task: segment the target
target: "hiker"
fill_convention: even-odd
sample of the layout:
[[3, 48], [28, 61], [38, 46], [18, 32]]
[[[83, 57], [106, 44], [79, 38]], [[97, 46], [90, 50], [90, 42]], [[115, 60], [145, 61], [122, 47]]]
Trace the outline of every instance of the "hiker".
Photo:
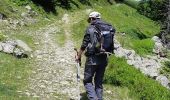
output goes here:
[[[115, 29], [109, 24], [101, 20], [101, 14], [98, 12], [93, 12], [89, 14], [88, 23], [90, 23], [89, 27], [87, 27], [82, 44], [80, 49], [76, 57], [76, 60], [79, 61], [81, 60], [81, 56], [83, 52], [84, 51], [86, 50], [85, 54], [86, 58], [85, 68], [84, 73], [84, 78], [83, 82], [86, 90], [88, 99], [91, 100], [102, 100], [103, 90], [102, 82], [106, 66], [107, 66], [108, 61], [106, 52], [114, 53], [113, 52], [113, 47], [114, 49], [113, 42], [113, 38], [115, 31]], [[93, 77], [94, 79], [94, 84], [93, 81]], [[104, 38], [107, 37], [107, 39]]]

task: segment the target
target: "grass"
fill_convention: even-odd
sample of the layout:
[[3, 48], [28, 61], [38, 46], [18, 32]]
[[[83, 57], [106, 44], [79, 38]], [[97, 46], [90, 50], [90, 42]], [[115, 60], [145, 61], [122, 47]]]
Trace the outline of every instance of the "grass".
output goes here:
[[139, 1], [133, 0], [124, 0], [124, 3], [134, 8], [138, 8], [137, 7], [139, 3]]
[[111, 56], [110, 61], [110, 62], [106, 71], [105, 76], [105, 83], [106, 83], [110, 84], [114, 86], [127, 87], [129, 90], [130, 95], [138, 97], [137, 98], [137, 100], [168, 100], [170, 97], [170, 91], [166, 89], [166, 88], [162, 86], [157, 82], [156, 81], [145, 76], [138, 70], [131, 66], [127, 64], [125, 59], [121, 58], [116, 58], [115, 56]]
[[104, 100], [134, 100], [137, 98], [134, 96], [130, 95], [130, 92], [128, 88], [126, 87], [120, 87], [107, 84], [104, 84]]
[[5, 35], [1, 33], [0, 34], [0, 41], [2, 41], [6, 39]]
[[28, 81], [28, 76], [30, 75], [31, 71], [31, 62], [30, 64], [31, 60], [29, 59], [18, 59], [13, 56], [9, 55], [10, 54], [0, 53], [0, 99], [10, 100], [13, 99], [11, 100], [16, 100], [20, 98], [19, 96], [20, 96], [18, 92], [16, 91], [21, 91], [25, 89], [27, 85]]
[[58, 45], [59, 43], [59, 46], [63, 46], [64, 45], [66, 41], [66, 37], [64, 33], [62, 32], [57, 32], [55, 35], [57, 41], [56, 41]]

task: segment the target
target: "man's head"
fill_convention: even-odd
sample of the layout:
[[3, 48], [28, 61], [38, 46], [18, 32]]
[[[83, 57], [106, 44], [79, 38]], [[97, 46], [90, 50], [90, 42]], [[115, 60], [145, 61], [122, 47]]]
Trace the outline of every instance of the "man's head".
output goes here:
[[99, 12], [93, 11], [95, 12], [91, 12], [89, 15], [88, 21], [89, 23], [94, 20], [99, 19], [101, 18], [101, 14]]

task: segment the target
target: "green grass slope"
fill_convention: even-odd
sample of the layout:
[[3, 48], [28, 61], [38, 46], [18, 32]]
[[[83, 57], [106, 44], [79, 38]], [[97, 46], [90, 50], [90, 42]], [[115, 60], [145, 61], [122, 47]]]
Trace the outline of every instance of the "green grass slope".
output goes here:
[[[117, 4], [111, 5], [105, 0], [73, 0], [74, 2], [70, 2], [69, 4], [71, 8], [68, 9], [61, 5], [56, 6], [57, 16], [51, 13], [46, 13], [42, 7], [33, 3], [28, 0], [0, 0], [0, 12], [4, 14], [8, 17], [19, 19], [21, 17], [20, 14], [25, 11], [25, 5], [30, 5], [35, 11], [40, 14], [36, 17], [39, 21], [38, 23], [26, 26], [21, 27], [17, 30], [9, 30], [4, 32], [3, 34], [7, 35], [12, 38], [20, 39], [26, 42], [30, 46], [34, 49], [36, 47], [34, 44], [34, 37], [26, 33], [32, 32], [48, 24], [52, 23], [61, 18], [63, 13], [71, 13], [78, 10], [83, 11], [83, 13], [79, 13], [79, 18], [82, 20], [72, 26], [72, 36], [77, 46], [80, 45], [82, 39], [84, 34], [85, 28], [88, 24], [86, 20], [88, 15], [84, 13], [84, 9], [90, 9], [101, 12], [102, 18], [115, 26], [117, 32], [124, 32], [127, 34], [123, 36], [121, 34], [117, 33], [116, 37], [121, 43], [125, 48], [129, 48], [134, 49], [137, 53], [142, 55], [151, 54], [153, 46], [153, 42], [151, 41], [151, 37], [158, 33], [160, 26], [151, 20], [137, 13], [136, 10], [124, 4]], [[115, 57], [111, 57], [109, 66], [106, 72], [105, 83], [110, 85], [105, 85], [106, 88], [114, 90], [112, 95], [106, 93], [104, 94], [110, 96], [109, 100], [111, 100], [114, 98], [120, 100], [126, 100], [130, 99], [135, 100], [167, 100], [167, 98], [170, 98], [169, 94], [170, 94], [168, 90], [163, 87], [153, 80], [146, 77], [137, 70], [126, 64], [124, 60]], [[0, 99], [11, 100], [18, 100], [20, 94], [16, 91], [24, 90], [28, 82], [28, 78], [31, 72], [33, 60], [27, 59], [17, 59], [9, 54], [0, 53]], [[64, 37], [62, 30], [57, 36], [56, 34], [57, 40], [62, 41], [58, 43], [63, 45]], [[0, 41], [4, 39], [1, 32], [0, 34]], [[12, 8], [18, 9], [17, 13], [13, 12]], [[51, 21], [44, 20], [45, 17], [51, 20]], [[19, 98], [24, 100], [29, 98]]]
[[20, 99], [27, 99], [23, 97], [22, 98], [18, 97], [20, 92], [17, 91], [21, 91], [24, 90], [26, 87], [28, 82], [28, 78], [31, 72], [31, 60], [29, 59], [18, 59], [10, 55], [2, 53], [0, 53], [0, 84], [0, 99], [3, 100], [18, 100], [20, 98]]
[[105, 83], [107, 83], [111, 84], [115, 86], [122, 87], [127, 87], [130, 91], [130, 95], [137, 97], [136, 99], [139, 100], [169, 100], [170, 96], [170, 91], [166, 89], [166, 88], [162, 86], [157, 82], [156, 81], [145, 76], [138, 70], [133, 67], [128, 65], [126, 62], [126, 60], [121, 58], [117, 58], [111, 55], [110, 62], [106, 71], [105, 78]]

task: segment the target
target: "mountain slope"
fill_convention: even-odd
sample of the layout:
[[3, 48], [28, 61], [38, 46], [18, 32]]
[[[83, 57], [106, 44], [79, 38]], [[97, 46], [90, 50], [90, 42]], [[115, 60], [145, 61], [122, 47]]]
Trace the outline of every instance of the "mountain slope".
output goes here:
[[[29, 19], [36, 19], [35, 23], [29, 23], [23, 26], [17, 24], [15, 28], [10, 24], [0, 24], [0, 32], [6, 35], [10, 38], [15, 39], [20, 39], [26, 42], [29, 46], [33, 48], [33, 52], [31, 52], [33, 58], [19, 60], [10, 55], [6, 54], [0, 52], [0, 56], [2, 64], [0, 67], [0, 82], [0, 99], [7, 99], [7, 100], [20, 98], [21, 100], [30, 99], [59, 99], [64, 100], [73, 99], [77, 98], [76, 69], [76, 64], [74, 58], [75, 53], [73, 49], [75, 47], [79, 47], [81, 43], [85, 29], [88, 24], [86, 21], [89, 12], [96, 10], [102, 13], [102, 18], [115, 26], [117, 30], [116, 39], [121, 43], [123, 47], [133, 49], [139, 54], [143, 56], [147, 54], [152, 54], [153, 43], [150, 38], [159, 32], [159, 25], [147, 18], [137, 13], [135, 9], [123, 4], [119, 4], [111, 5], [107, 2], [102, 0], [96, 1], [84, 2], [84, 4], [76, 0], [72, 0], [81, 7], [79, 9], [73, 2], [69, 3], [71, 8], [67, 9], [62, 6], [57, 6], [57, 16], [51, 12], [46, 12], [42, 8], [30, 2], [18, 7], [18, 3], [14, 4], [8, 1], [10, 0], [4, 0], [7, 2], [3, 5], [12, 4], [8, 6], [18, 9], [18, 13], [14, 12], [8, 15], [9, 8], [7, 12], [1, 12], [3, 13], [13, 20], [19, 20], [23, 19], [21, 13], [29, 11], [26, 7], [30, 6], [33, 11], [37, 12], [38, 15], [33, 16]], [[146, 99], [151, 99], [154, 97], [161, 98], [163, 95], [165, 100], [169, 97], [169, 91], [156, 82], [149, 78], [148, 78], [135, 69], [125, 64], [124, 60], [118, 58], [112, 57], [106, 73], [104, 98], [107, 100], [138, 100], [142, 98], [147, 97]], [[127, 80], [133, 80], [134, 77], [142, 77], [142, 80], [135, 80], [133, 85], [136, 86], [135, 91], [136, 95], [134, 95], [133, 88], [130, 83], [126, 85], [121, 85], [117, 86], [113, 81], [124, 82], [130, 82]], [[146, 90], [142, 86], [147, 86], [155, 91], [159, 91], [160, 89], [159, 95], [155, 94], [151, 94], [152, 91]], [[83, 83], [81, 82], [81, 92], [83, 96], [84, 100], [86, 100], [85, 91], [83, 87]], [[81, 80], [83, 79], [83, 71], [84, 65], [81, 68]], [[122, 37], [121, 33], [125, 32], [125, 36]], [[19, 0], [14, 2], [20, 2]], [[7, 18], [7, 21], [11, 20]], [[6, 23], [3, 20], [2, 23]], [[112, 85], [108, 85], [109, 82]], [[4, 9], [5, 7], [0, 6]], [[2, 11], [0, 8], [0, 12]]]

